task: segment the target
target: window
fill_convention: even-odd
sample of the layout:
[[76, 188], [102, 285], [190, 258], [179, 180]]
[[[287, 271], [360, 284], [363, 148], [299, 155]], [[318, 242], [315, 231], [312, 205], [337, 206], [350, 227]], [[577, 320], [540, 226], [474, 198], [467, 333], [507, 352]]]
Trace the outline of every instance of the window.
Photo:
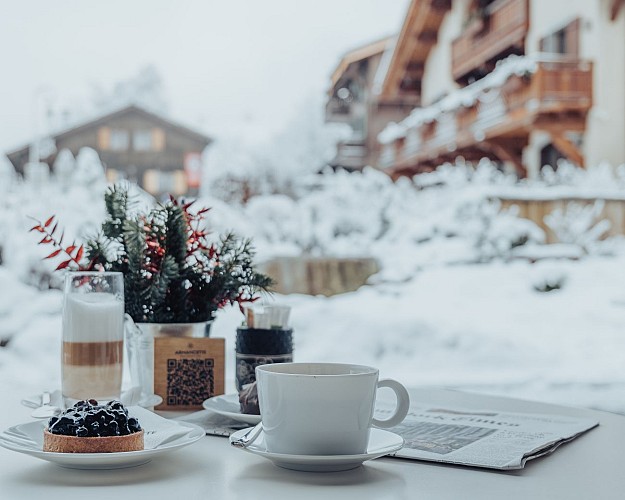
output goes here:
[[156, 196], [165, 193], [177, 196], [186, 193], [188, 187], [187, 184], [184, 172], [182, 170], [170, 171], [160, 171], [153, 169], [149, 169], [144, 172], [142, 187], [148, 192]]
[[154, 149], [153, 138], [152, 130], [148, 129], [138, 130], [134, 131], [133, 136], [133, 150], [138, 151], [150, 151]]
[[578, 57], [579, 55], [579, 43], [580, 19], [576, 19], [563, 28], [546, 36], [540, 40], [540, 48], [541, 52], [568, 55]]
[[540, 152], [540, 157], [541, 165], [540, 163], [541, 170], [544, 166], [548, 165], [552, 167], [554, 171], [557, 170], [559, 161], [566, 158], [551, 144], [547, 144]]
[[567, 54], [566, 39], [566, 33], [564, 29], [562, 29], [548, 36], [543, 39], [542, 48], [543, 52], [559, 54]]
[[100, 127], [97, 133], [97, 137], [98, 149], [104, 151], [110, 149], [110, 135], [111, 131], [109, 127]]
[[129, 144], [129, 134], [127, 130], [121, 129], [111, 129], [110, 133], [109, 144], [109, 149], [115, 151], [124, 151], [128, 150]]
[[105, 173], [107, 182], [113, 184], [117, 182], [121, 177], [118, 170], [111, 168], [107, 168]]

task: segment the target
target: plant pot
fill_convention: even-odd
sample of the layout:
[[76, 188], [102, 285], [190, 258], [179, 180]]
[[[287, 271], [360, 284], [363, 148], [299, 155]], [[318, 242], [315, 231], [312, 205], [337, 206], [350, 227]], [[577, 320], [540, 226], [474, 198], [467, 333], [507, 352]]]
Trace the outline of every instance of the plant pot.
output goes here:
[[264, 329], [240, 327], [237, 330], [235, 350], [236, 354], [236, 383], [237, 391], [241, 391], [242, 387], [255, 381], [255, 368], [260, 365], [275, 363], [293, 362], [293, 352], [292, 329]]
[[194, 323], [134, 323], [130, 316], [126, 315], [125, 329], [126, 333], [126, 347], [132, 385], [141, 388], [142, 395], [140, 404], [146, 404], [151, 400], [156, 400], [154, 393], [154, 339], [158, 337], [168, 337], [179, 338], [183, 337], [194, 338], [200, 338], [209, 337], [212, 324], [214, 320]]

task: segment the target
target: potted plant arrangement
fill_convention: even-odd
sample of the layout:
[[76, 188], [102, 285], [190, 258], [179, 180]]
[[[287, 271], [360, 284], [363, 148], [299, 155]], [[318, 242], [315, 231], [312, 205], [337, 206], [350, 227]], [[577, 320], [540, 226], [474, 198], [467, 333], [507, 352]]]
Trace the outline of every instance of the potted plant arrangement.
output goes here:
[[66, 257], [55, 269], [118, 271], [124, 273], [125, 309], [136, 323], [180, 324], [185, 323], [210, 323], [218, 310], [229, 304], [241, 304], [256, 300], [258, 292], [267, 290], [273, 282], [269, 277], [255, 271], [253, 261], [254, 254], [250, 239], [239, 239], [232, 233], [221, 236], [218, 242], [211, 242], [202, 224], [207, 208], [194, 212], [190, 210], [193, 202], [183, 204], [172, 198], [166, 203], [160, 204], [145, 214], [132, 214], [128, 191], [114, 185], [106, 191], [105, 198], [107, 215], [99, 234], [82, 245], [63, 245], [63, 237], [55, 238], [57, 225], [53, 216], [43, 223], [38, 223], [30, 230], [42, 233], [43, 238], [39, 243], [53, 245], [56, 249], [45, 258]]
[[217, 312], [227, 305], [242, 304], [255, 301], [261, 291], [267, 291], [272, 283], [271, 279], [255, 270], [253, 260], [254, 254], [250, 239], [240, 239], [232, 233], [224, 234], [216, 241], [211, 241], [208, 233], [203, 227], [204, 216], [209, 209], [192, 210], [193, 202], [184, 203], [172, 198], [144, 213], [135, 213], [127, 189], [115, 185], [105, 192], [106, 217], [98, 234], [83, 244], [66, 245], [57, 231], [58, 224], [53, 216], [43, 222], [38, 222], [31, 230], [42, 234], [41, 244], [52, 245], [55, 249], [45, 259], [64, 257], [56, 269], [116, 271], [124, 274], [125, 311], [127, 315], [127, 336], [133, 381], [138, 380], [145, 392], [153, 392], [154, 337], [200, 337], [209, 336], [211, 325]]

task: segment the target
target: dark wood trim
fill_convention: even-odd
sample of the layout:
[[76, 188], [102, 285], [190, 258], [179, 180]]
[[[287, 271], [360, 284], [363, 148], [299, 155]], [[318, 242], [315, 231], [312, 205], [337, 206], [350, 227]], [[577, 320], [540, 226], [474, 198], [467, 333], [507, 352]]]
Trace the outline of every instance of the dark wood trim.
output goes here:
[[612, 0], [612, 4], [610, 10], [610, 17], [611, 21], [615, 21], [617, 18], [620, 12], [621, 7], [625, 4], [625, 0]]
[[511, 144], [501, 139], [500, 140], [492, 139], [481, 143], [484, 145], [494, 154], [503, 161], [511, 163], [514, 166], [518, 176], [522, 178], [527, 176], [527, 171], [522, 162], [522, 149], [519, 150]]
[[436, 30], [424, 30], [416, 35], [416, 39], [421, 43], [434, 45], [437, 41], [438, 34]]
[[553, 146], [571, 161], [581, 167], [584, 167], [584, 158], [583, 154], [577, 146], [573, 143], [561, 132], [557, 133], [550, 133], [553, 145]]

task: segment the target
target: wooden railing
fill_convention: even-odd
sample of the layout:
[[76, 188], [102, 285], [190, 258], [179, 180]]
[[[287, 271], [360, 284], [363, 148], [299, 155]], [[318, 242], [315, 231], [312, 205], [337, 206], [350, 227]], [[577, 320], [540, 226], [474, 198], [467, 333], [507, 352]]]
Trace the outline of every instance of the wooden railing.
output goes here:
[[592, 63], [585, 61], [555, 61], [539, 62], [535, 72], [524, 75], [512, 75], [502, 87], [492, 89], [480, 96], [472, 106], [459, 108], [441, 115], [440, 119], [408, 130], [406, 139], [399, 139], [393, 143], [386, 145], [382, 163], [384, 167], [414, 162], [468, 147], [489, 137], [496, 137], [505, 131], [508, 135], [516, 129], [525, 129], [539, 118], [557, 121], [557, 113], [568, 111], [577, 112], [581, 120], [592, 105]]
[[532, 79], [534, 93], [544, 106], [551, 104], [557, 107], [566, 106], [568, 110], [572, 106], [584, 108], [590, 107], [592, 99], [592, 63], [583, 61], [553, 61], [540, 63], [538, 71]]
[[464, 33], [452, 43], [452, 75], [457, 82], [466, 76], [479, 67], [516, 47], [518, 52], [523, 53], [522, 48], [529, 26], [529, 0], [498, 0], [488, 7], [485, 17], [475, 19], [468, 24]]
[[339, 142], [337, 145], [337, 151], [335, 159], [336, 162], [345, 167], [356, 168], [362, 168], [367, 163], [368, 150], [365, 144], [360, 142]]

